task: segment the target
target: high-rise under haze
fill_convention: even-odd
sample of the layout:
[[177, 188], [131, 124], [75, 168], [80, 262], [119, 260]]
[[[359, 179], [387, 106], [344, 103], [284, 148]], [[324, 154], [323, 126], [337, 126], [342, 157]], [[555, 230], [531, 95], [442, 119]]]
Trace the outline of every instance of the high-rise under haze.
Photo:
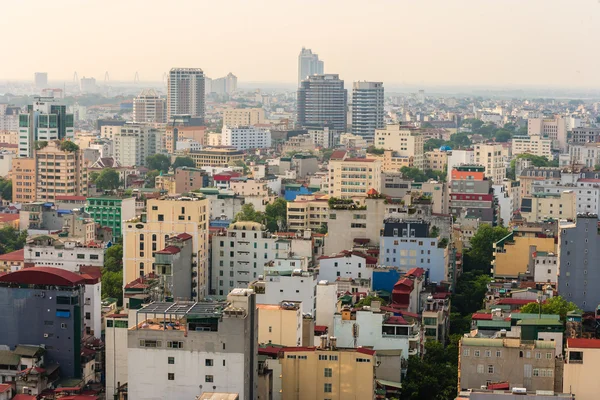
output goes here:
[[169, 119], [175, 115], [189, 115], [193, 118], [204, 118], [205, 114], [205, 80], [203, 70], [199, 68], [172, 68], [169, 73], [168, 88], [168, 96], [167, 105], [168, 109], [167, 116]]
[[36, 72], [34, 75], [34, 79], [35, 87], [38, 89], [42, 89], [47, 87], [48, 85], [48, 76], [47, 72]]
[[352, 134], [368, 137], [374, 137], [375, 130], [385, 128], [384, 117], [384, 88], [382, 82], [372, 82], [361, 81], [353, 83], [352, 100]]
[[300, 86], [303, 80], [312, 75], [317, 74], [324, 74], [324, 62], [319, 60], [318, 55], [313, 53], [311, 49], [302, 48], [298, 58], [298, 86]]
[[154, 89], [144, 89], [133, 101], [133, 122], [138, 123], [166, 123], [166, 103], [165, 99], [160, 97]]
[[347, 92], [344, 88], [344, 81], [339, 79], [339, 74], [323, 74], [319, 75], [312, 75], [302, 81], [298, 92], [297, 121], [300, 126], [309, 127], [328, 127], [340, 131], [345, 131], [347, 118]]

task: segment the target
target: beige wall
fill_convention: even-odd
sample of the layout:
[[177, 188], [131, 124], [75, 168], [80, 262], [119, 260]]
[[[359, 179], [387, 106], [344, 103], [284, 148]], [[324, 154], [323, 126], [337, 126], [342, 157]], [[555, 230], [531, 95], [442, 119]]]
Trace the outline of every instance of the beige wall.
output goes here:
[[276, 344], [293, 347], [302, 345], [302, 318], [301, 307], [294, 309], [285, 309], [278, 305], [257, 304], [259, 321], [258, 328], [258, 342], [262, 344]]
[[424, 169], [424, 152], [423, 150], [424, 138], [415, 130], [408, 129], [396, 124], [397, 125], [389, 125], [384, 129], [375, 130], [374, 147], [392, 150], [396, 152], [401, 156], [414, 157], [414, 167], [421, 169]]
[[[319, 229], [324, 224], [328, 222], [329, 210], [329, 206], [327, 200], [304, 200], [297, 198], [295, 201], [287, 203], [287, 221], [288, 227], [291, 231], [295, 231], [310, 228], [314, 230]], [[314, 196], [306, 196], [310, 198]]]
[[230, 181], [230, 188], [236, 195], [247, 196], [268, 196], [268, 187], [266, 182], [258, 180], [252, 180], [250, 179], [246, 181]]
[[203, 145], [207, 144], [205, 138], [206, 136], [206, 127], [200, 126], [187, 127], [181, 126], [167, 126], [165, 133], [165, 148], [167, 153], [171, 154], [175, 152], [174, 130], [177, 129], [178, 140], [183, 139], [191, 139]]
[[11, 175], [13, 191], [12, 201], [15, 203], [26, 203], [36, 201], [36, 190], [37, 184], [36, 163], [34, 158], [16, 158], [12, 160], [12, 168]]
[[87, 182], [87, 169], [84, 165], [83, 158], [83, 151], [79, 150], [72, 152], [60, 150], [60, 142], [54, 141], [49, 141], [47, 146], [35, 152], [35, 156], [37, 172], [37, 180], [36, 199], [39, 201], [54, 201], [56, 195], [64, 195], [87, 196], [88, 191]]
[[[563, 379], [563, 391], [569, 393], [574, 393], [577, 400], [596, 400], [600, 397], [599, 392], [600, 386], [598, 382], [598, 371], [597, 367], [600, 368], [600, 348], [570, 348], [569, 346], [566, 350]], [[570, 362], [570, 352], [583, 352], [583, 363]]]
[[506, 166], [505, 159], [508, 155], [507, 152], [501, 144], [481, 144], [475, 145], [474, 152], [474, 163], [485, 166], [485, 176], [490, 179], [496, 184], [501, 184], [506, 176]]
[[512, 140], [512, 153], [513, 157], [517, 155], [525, 153], [532, 154], [538, 156], [546, 157], [550, 159], [552, 155], [552, 140], [550, 139], [544, 138], [538, 135], [527, 137], [514, 137]]
[[244, 109], [228, 109], [224, 110], [223, 115], [223, 126], [231, 126], [242, 125], [244, 126], [260, 124], [264, 123], [265, 116], [264, 109], [260, 108], [248, 108]]
[[503, 253], [495, 252], [494, 269], [494, 276], [517, 277], [519, 273], [524, 273], [528, 270], [529, 256], [533, 251], [556, 252], [554, 238], [518, 237], [514, 237], [514, 243], [505, 243]]
[[372, 159], [348, 159], [346, 160], [331, 160], [329, 164], [329, 194], [334, 197], [344, 198], [359, 197], [365, 197], [367, 192], [372, 188], [381, 193], [381, 161]]
[[437, 171], [444, 171], [447, 164], [448, 155], [446, 151], [441, 151], [438, 149], [433, 150], [424, 153], [425, 163], [424, 169], [429, 169]]
[[[317, 350], [311, 351], [295, 351], [285, 352], [281, 360], [282, 368], [282, 400], [304, 400], [327, 399], [336, 400], [359, 399], [372, 399], [374, 391], [374, 370], [376, 361], [375, 356], [360, 353], [354, 350]], [[331, 392], [324, 392], [325, 384], [331, 384]], [[325, 377], [325, 368], [331, 369], [331, 377]], [[326, 360], [319, 360], [319, 355], [326, 357]], [[368, 362], [357, 362], [357, 359], [370, 361]], [[297, 357], [307, 357], [301, 360]]]
[[0, 143], [14, 144], [18, 144], [19, 139], [18, 134], [17, 132], [5, 131], [0, 131]]
[[576, 193], [572, 191], [562, 191], [559, 197], [552, 196], [542, 197], [534, 197], [531, 199], [532, 205], [532, 212], [527, 212], [521, 211], [521, 215], [529, 222], [540, 222], [549, 218], [558, 219], [574, 219], [576, 216]]

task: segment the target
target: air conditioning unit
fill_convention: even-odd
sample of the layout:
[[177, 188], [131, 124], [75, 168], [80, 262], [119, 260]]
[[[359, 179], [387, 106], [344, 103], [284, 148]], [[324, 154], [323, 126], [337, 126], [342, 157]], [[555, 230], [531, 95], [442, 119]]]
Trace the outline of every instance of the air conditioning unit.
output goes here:
[[44, 333], [44, 338], [48, 338], [49, 336], [49, 334], [48, 333]]

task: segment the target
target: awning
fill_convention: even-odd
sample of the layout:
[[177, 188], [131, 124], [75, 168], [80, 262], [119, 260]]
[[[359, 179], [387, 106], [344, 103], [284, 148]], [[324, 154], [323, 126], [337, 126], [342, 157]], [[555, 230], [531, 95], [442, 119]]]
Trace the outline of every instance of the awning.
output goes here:
[[377, 379], [376, 378], [376, 382], [381, 385], [383, 386], [387, 386], [396, 388], [401, 389], [401, 383], [392, 381]]

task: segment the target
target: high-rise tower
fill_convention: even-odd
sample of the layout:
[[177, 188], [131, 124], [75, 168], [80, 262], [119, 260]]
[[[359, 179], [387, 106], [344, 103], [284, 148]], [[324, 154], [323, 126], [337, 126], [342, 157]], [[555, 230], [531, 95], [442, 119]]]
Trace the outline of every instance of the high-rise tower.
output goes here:
[[352, 134], [368, 137], [374, 137], [375, 130], [385, 128], [384, 117], [384, 88], [382, 82], [354, 82], [352, 96]]
[[133, 100], [133, 122], [138, 123], [163, 123], [167, 122], [166, 117], [166, 103], [165, 99], [160, 97], [154, 89], [145, 89]]
[[167, 117], [170, 118], [175, 115], [189, 115], [193, 118], [204, 118], [205, 114], [205, 86], [203, 69], [197, 68], [172, 68], [169, 73], [167, 106], [168, 110]]
[[303, 80], [312, 75], [317, 74], [324, 74], [324, 65], [323, 61], [320, 61], [318, 55], [313, 53], [310, 49], [302, 48], [298, 58], [298, 86], [300, 86]]
[[320, 75], [312, 75], [302, 81], [298, 92], [297, 121], [300, 126], [311, 127], [328, 127], [342, 132], [346, 130], [347, 112], [347, 92], [344, 88], [344, 81], [339, 79], [339, 74], [324, 74]]

